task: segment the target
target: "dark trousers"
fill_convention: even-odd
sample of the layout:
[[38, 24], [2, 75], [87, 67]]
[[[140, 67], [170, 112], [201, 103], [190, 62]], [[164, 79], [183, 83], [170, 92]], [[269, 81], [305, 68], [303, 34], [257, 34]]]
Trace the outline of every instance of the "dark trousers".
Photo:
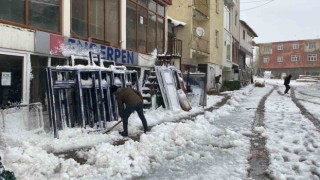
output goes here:
[[285, 84], [286, 89], [285, 89], [284, 93], [288, 93], [288, 92], [290, 88], [291, 87], [287, 84]]
[[146, 119], [143, 112], [143, 104], [142, 103], [132, 106], [126, 106], [126, 107], [124, 111], [123, 120], [123, 128], [125, 133], [129, 132], [128, 131], [128, 119], [132, 112], [133, 113], [135, 110], [138, 114], [138, 115], [142, 122], [143, 126], [145, 132], [148, 131], [148, 128]]

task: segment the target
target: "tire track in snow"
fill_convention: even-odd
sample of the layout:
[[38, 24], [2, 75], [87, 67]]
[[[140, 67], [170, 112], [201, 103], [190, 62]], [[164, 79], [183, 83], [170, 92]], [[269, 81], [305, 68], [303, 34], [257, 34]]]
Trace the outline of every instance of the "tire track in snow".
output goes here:
[[300, 100], [296, 98], [295, 94], [295, 90], [292, 89], [291, 92], [292, 100], [300, 110], [302, 115], [303, 115], [307, 118], [312, 122], [319, 132], [320, 132], [320, 123], [319, 119], [315, 118], [299, 101]]
[[[291, 98], [292, 100], [295, 104], [300, 110], [301, 114], [303, 115], [312, 122], [319, 132], [320, 132], [320, 120], [314, 117], [299, 101], [305, 101], [311, 103], [318, 104], [318, 103], [302, 99], [300, 99], [295, 96], [295, 91], [297, 91], [293, 88], [291, 88], [290, 91]], [[311, 95], [298, 91], [296, 92], [300, 92], [299, 93], [307, 96], [316, 97], [314, 98], [318, 98], [320, 97]], [[279, 90], [277, 90], [278, 94], [283, 95]], [[275, 88], [279, 88], [278, 86]]]
[[295, 89], [293, 89], [293, 90], [298, 92], [303, 95], [310, 96], [311, 97], [320, 98], [319, 96], [309, 94]]
[[271, 179], [268, 174], [267, 171], [269, 163], [268, 152], [265, 147], [266, 143], [266, 138], [260, 135], [259, 133], [255, 132], [255, 129], [259, 127], [264, 127], [264, 119], [265, 107], [265, 103], [267, 99], [271, 94], [274, 90], [274, 87], [270, 92], [263, 96], [263, 97], [259, 103], [257, 110], [255, 114], [255, 119], [253, 123], [252, 128], [253, 135], [251, 138], [250, 142], [251, 146], [250, 149], [250, 153], [251, 155], [248, 161], [250, 166], [248, 170], [248, 174], [250, 178], [255, 179], [263, 180], [267, 180]]
[[[302, 104], [300, 99], [296, 98], [295, 93], [296, 92], [294, 88], [290, 90], [290, 96], [284, 94], [278, 90], [279, 86], [275, 86], [279, 95], [276, 103], [273, 95], [270, 99], [275, 108], [270, 108], [271, 111], [277, 109], [282, 115], [275, 119], [279, 121], [272, 122], [272, 116], [268, 110], [269, 117], [266, 115], [267, 118], [271, 117], [271, 120], [267, 119], [267, 126], [270, 134], [277, 134], [279, 135], [269, 137], [267, 143], [268, 149], [272, 149], [269, 155], [272, 160], [269, 165], [270, 173], [274, 180], [281, 176], [279, 179], [320, 179], [319, 166], [317, 159], [317, 152], [319, 139], [315, 132], [319, 132], [319, 128], [313, 123], [318, 123], [312, 114], [308, 112], [307, 107]], [[292, 106], [290, 112], [296, 114], [296, 117], [286, 113], [288, 112], [289, 106]], [[291, 134], [298, 133], [299, 138], [293, 140]], [[282, 119], [293, 118], [289, 121], [283, 120]], [[285, 99], [289, 100], [285, 103], [281, 103]], [[313, 119], [316, 122], [312, 122]], [[278, 132], [283, 130], [284, 132]], [[270, 102], [268, 106], [270, 106]], [[272, 150], [276, 149], [276, 151]]]
[[295, 90], [292, 90], [294, 94], [294, 98], [300, 101], [303, 101], [315, 104], [320, 105], [320, 103], [305, 99], [297, 98], [295, 95], [295, 91], [298, 92], [298, 93], [303, 95], [306, 96], [312, 97], [314, 99], [315, 98], [320, 99], [320, 97], [318, 96], [308, 94], [304, 92], [302, 92], [298, 90], [294, 89]]

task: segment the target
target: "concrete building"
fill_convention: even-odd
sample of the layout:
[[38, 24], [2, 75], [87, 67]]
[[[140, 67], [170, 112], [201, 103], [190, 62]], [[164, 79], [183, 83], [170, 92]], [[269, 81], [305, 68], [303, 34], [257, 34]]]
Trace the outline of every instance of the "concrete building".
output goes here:
[[173, 0], [172, 5], [168, 9], [168, 16], [174, 19], [185, 23], [185, 25], [175, 28], [174, 36], [182, 40], [182, 49], [181, 70], [185, 73], [189, 71], [192, 72], [197, 72], [199, 71], [207, 73], [207, 90], [210, 91], [214, 86], [214, 77], [217, 75], [222, 73], [222, 52], [223, 47], [222, 43], [223, 39], [223, 0], [187, 0], [183, 1]]
[[305, 40], [299, 40], [276, 42], [264, 43], [256, 44], [259, 48], [258, 56], [259, 60], [260, 76], [265, 71], [270, 71], [274, 76], [279, 78], [285, 73], [286, 75], [291, 74], [293, 78], [297, 78], [301, 75], [309, 75], [320, 76], [320, 62], [318, 57], [320, 57], [320, 39], [307, 39]]
[[240, 40], [240, 22], [239, 24], [240, 16], [240, 2], [237, 0], [224, 0], [224, 17], [223, 15], [224, 21], [223, 44], [224, 48], [223, 49], [223, 73], [222, 75], [224, 80], [238, 80], [238, 76], [237, 71], [233, 70], [239, 68], [238, 59]]
[[209, 3], [205, 0], [197, 0], [199, 1], [189, 0], [183, 1], [173, 0], [172, 5], [168, 9], [168, 16], [172, 17], [172, 18], [185, 23], [185, 26], [176, 28], [174, 34], [177, 38], [182, 40], [182, 50], [183, 48], [182, 57], [181, 68], [182, 72], [190, 70], [191, 71], [197, 71], [198, 61], [208, 61], [210, 53], [209, 50], [210, 24], [209, 21]]
[[152, 68], [155, 63], [155, 59], [153, 53], [156, 49], [158, 54], [165, 53], [167, 48], [167, 15], [166, 8], [171, 4], [171, 0], [79, 0], [41, 0], [9, 1], [0, 1], [0, 72], [1, 76], [0, 101], [0, 106], [16, 102], [26, 104], [37, 102], [41, 102], [44, 106], [44, 110], [47, 110], [45, 75], [45, 68], [49, 66], [64, 65], [69, 64], [69, 58], [72, 53], [85, 54], [90, 50], [95, 49], [99, 51], [104, 59], [114, 61], [118, 64], [127, 66], [128, 69], [134, 69], [138, 71], [144, 68]]
[[239, 60], [239, 66], [240, 80], [243, 80], [243, 72], [251, 74], [253, 73], [253, 49], [255, 44], [253, 40], [255, 37], [259, 37], [258, 36], [250, 26], [244, 21], [240, 20], [240, 35], [241, 33], [240, 41]]

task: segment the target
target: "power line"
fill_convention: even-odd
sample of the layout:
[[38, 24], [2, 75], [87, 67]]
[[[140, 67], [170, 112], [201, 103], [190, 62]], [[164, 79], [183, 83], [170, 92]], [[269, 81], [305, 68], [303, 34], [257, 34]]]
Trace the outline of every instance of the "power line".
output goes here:
[[242, 10], [239, 11], [244, 11], [251, 10], [256, 8], [261, 7], [270, 3], [274, 1], [275, 0], [268, 0], [270, 1], [261, 5], [250, 8]]
[[271, 1], [269, 0], [254, 0], [252, 1], [248, 1], [242, 2], [242, 1], [239, 3], [254, 3], [266, 1]]

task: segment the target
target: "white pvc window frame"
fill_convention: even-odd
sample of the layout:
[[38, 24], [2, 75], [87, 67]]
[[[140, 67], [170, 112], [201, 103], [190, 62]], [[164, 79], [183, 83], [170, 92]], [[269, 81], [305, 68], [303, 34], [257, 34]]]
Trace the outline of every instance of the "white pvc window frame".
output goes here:
[[277, 62], [283, 62], [283, 56], [278, 56], [277, 58]]
[[317, 61], [317, 54], [308, 54], [307, 60], [310, 61]]
[[298, 55], [292, 55], [291, 57], [291, 61], [299, 61], [300, 60], [300, 56]]
[[299, 49], [299, 43], [293, 43], [293, 49]]

